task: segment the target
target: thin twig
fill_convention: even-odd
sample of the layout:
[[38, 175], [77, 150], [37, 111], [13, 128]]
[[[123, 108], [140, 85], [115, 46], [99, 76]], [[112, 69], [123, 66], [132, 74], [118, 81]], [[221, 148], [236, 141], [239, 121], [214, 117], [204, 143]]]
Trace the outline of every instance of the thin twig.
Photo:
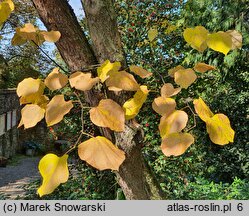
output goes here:
[[187, 106], [191, 112], [193, 116], [194, 125], [187, 130], [186, 132], [190, 131], [191, 130], [196, 127], [196, 118], [195, 117], [196, 115], [190, 106], [188, 102], [187, 101]]
[[52, 62], [63, 71], [66, 73], [69, 71], [66, 70], [53, 59], [39, 46], [36, 42], [32, 40], [32, 41], [43, 54]]
[[74, 93], [78, 100], [80, 104], [81, 108], [81, 123], [82, 131], [84, 131], [84, 105], [81, 100], [80, 96], [75, 92]]
[[81, 133], [92, 138], [94, 138], [94, 136], [90, 134], [83, 131], [81, 131]]

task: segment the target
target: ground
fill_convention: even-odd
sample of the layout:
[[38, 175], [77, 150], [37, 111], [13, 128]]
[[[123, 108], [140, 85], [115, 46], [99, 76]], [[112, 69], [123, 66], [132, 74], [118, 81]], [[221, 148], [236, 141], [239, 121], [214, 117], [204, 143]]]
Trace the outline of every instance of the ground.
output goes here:
[[24, 196], [25, 194], [23, 187], [24, 186], [30, 182], [35, 180], [40, 177], [39, 176], [38, 169], [38, 165], [40, 158], [38, 157], [29, 157], [24, 156], [20, 157], [11, 164], [4, 168], [0, 167], [0, 198], [1, 200], [1, 196], [10, 199], [14, 199], [18, 197], [20, 198]]

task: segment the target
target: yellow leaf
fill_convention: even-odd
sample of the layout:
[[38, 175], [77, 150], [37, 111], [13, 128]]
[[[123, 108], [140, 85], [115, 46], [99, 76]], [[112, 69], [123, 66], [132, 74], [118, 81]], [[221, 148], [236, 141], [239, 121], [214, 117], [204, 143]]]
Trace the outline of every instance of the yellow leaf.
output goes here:
[[183, 35], [186, 42], [193, 48], [201, 52], [203, 52], [207, 47], [206, 41], [208, 36], [208, 30], [207, 30], [202, 26], [197, 26], [194, 28], [189, 28], [185, 29]]
[[237, 32], [239, 31], [233, 30], [228, 30], [230, 31], [225, 32], [229, 34], [232, 40], [232, 47], [231, 49], [233, 50], [239, 48], [243, 47], [242, 46], [242, 37], [241, 33]]
[[106, 81], [106, 85], [109, 87], [113, 87], [127, 91], [137, 91], [139, 88], [139, 86], [135, 79], [133, 75], [130, 74], [125, 71], [119, 71], [115, 72], [111, 72], [110, 75], [110, 76]]
[[234, 141], [234, 137], [235, 133], [233, 129], [231, 127], [230, 122], [227, 116], [223, 114], [215, 114], [213, 117], [209, 118], [206, 122], [207, 127], [207, 131], [212, 142], [219, 145], [224, 145]]
[[203, 98], [198, 98], [200, 99], [195, 99], [193, 103], [194, 105], [195, 110], [199, 117], [205, 122], [209, 119], [214, 115], [212, 112], [202, 99]]
[[97, 70], [98, 76], [100, 79], [102, 83], [109, 77], [109, 73], [114, 71], [114, 72], [119, 70], [121, 68], [121, 64], [120, 62], [116, 62], [112, 63], [108, 60], [106, 60]]
[[160, 136], [163, 138], [167, 137], [168, 135], [172, 133], [179, 132], [186, 127], [186, 126], [188, 119], [188, 115], [184, 111], [176, 110], [168, 116], [166, 115], [165, 115], [161, 117], [159, 126]]
[[161, 96], [166, 98], [171, 97], [177, 94], [181, 91], [181, 88], [174, 88], [172, 84], [171, 83], [167, 83], [163, 85], [161, 89]]
[[18, 27], [17, 29], [16, 27], [16, 32], [13, 37], [11, 41], [11, 44], [14, 46], [19, 46], [24, 44], [28, 41], [27, 40], [20, 36], [18, 33], [20, 31], [20, 27]]
[[1, 25], [7, 20], [11, 13], [14, 9], [14, 3], [10, 0], [3, 0], [5, 1], [0, 2], [0, 25]]
[[59, 68], [54, 68], [50, 74], [46, 77], [45, 81], [45, 85], [51, 90], [57, 90], [62, 88], [68, 83], [68, 79], [67, 75], [63, 74], [59, 72]]
[[227, 33], [222, 31], [218, 31], [220, 32], [214, 33], [209, 35], [207, 39], [207, 43], [208, 47], [214, 50], [222, 53], [226, 55], [232, 48], [232, 40], [231, 36]]
[[161, 148], [163, 153], [167, 156], [172, 156], [170, 155], [177, 156], [182, 155], [187, 149], [194, 141], [194, 139], [192, 135], [188, 133], [172, 133], [167, 137], [162, 140]]
[[27, 78], [26, 78], [18, 84], [17, 89], [17, 94], [19, 97], [24, 96], [28, 96], [32, 94], [35, 94], [42, 95], [44, 91], [45, 87], [44, 83], [39, 79]]
[[50, 32], [44, 31], [40, 31], [40, 33], [44, 38], [47, 42], [51, 42], [55, 43], [56, 42], [60, 39], [61, 35], [62, 34], [58, 31], [48, 31]]
[[46, 113], [45, 118], [48, 126], [51, 126], [60, 122], [63, 118], [73, 107], [72, 101], [65, 101], [64, 99], [64, 95], [57, 95], [52, 98], [52, 99], [47, 105], [46, 109]]
[[92, 138], [82, 143], [78, 146], [78, 154], [81, 159], [85, 161], [92, 166], [100, 170], [110, 169], [113, 170], [119, 170], [120, 165], [122, 164], [125, 159], [125, 153], [121, 150], [116, 147], [113, 143], [106, 138], [101, 136], [97, 136], [97, 137]]
[[98, 77], [94, 78], [91, 78], [91, 73], [83, 73], [78, 71], [78, 72], [73, 73], [69, 78], [70, 86], [82, 91], [90, 90], [95, 84], [99, 82], [99, 78]]
[[170, 98], [159, 97], [155, 98], [152, 104], [152, 107], [154, 111], [161, 115], [167, 115], [167, 116], [171, 114], [171, 113], [175, 111], [176, 104], [175, 100], [171, 98]]
[[43, 108], [45, 109], [47, 104], [49, 100], [49, 98], [47, 96], [38, 94], [32, 94], [30, 95], [21, 97], [20, 99], [20, 103], [21, 105], [24, 104], [28, 104], [30, 103], [38, 105]]
[[178, 70], [185, 69], [183, 66], [179, 65], [171, 69], [169, 69], [168, 74], [169, 76], [174, 77], [175, 74]]
[[102, 99], [97, 107], [92, 108], [90, 111], [90, 118], [93, 123], [98, 126], [103, 127], [107, 127], [111, 129], [112, 130], [120, 132], [120, 131], [124, 131], [125, 125], [125, 119], [124, 112], [121, 106], [112, 100], [110, 99]]
[[45, 110], [39, 106], [34, 104], [27, 104], [21, 111], [22, 119], [21, 121], [24, 126], [25, 129], [33, 127], [44, 118]]
[[39, 29], [32, 24], [30, 23], [26, 23], [28, 24], [25, 24], [23, 28], [18, 28], [16, 29], [16, 33], [20, 35], [23, 39], [31, 41], [34, 41], [37, 45], [41, 45], [45, 40], [43, 35], [39, 33]]
[[150, 30], [148, 32], [148, 37], [150, 42], [151, 42], [156, 38], [158, 34], [158, 30], [155, 28], [150, 28]]
[[152, 74], [153, 73], [149, 72], [141, 67], [133, 65], [132, 64], [129, 68], [131, 69], [129, 70], [142, 78], [146, 78], [152, 75]]
[[107, 88], [109, 89], [107, 90], [112, 91], [116, 91], [117, 92], [122, 91], [122, 89], [112, 86], [111, 86]]
[[149, 91], [146, 86], [142, 85], [144, 86], [140, 86], [140, 90], [138, 90], [132, 98], [128, 100], [124, 103], [123, 108], [125, 111], [125, 119], [128, 120], [134, 118], [139, 112], [144, 102], [146, 101]]
[[213, 66], [203, 63], [199, 63], [201, 62], [197, 63], [194, 67], [194, 70], [199, 72], [204, 73], [210, 70], [214, 70], [217, 69]]
[[38, 189], [38, 193], [40, 197], [44, 195], [52, 193], [61, 183], [65, 183], [68, 180], [69, 176], [68, 166], [67, 163], [68, 155], [66, 154], [61, 157], [56, 156], [58, 155], [52, 154], [51, 153], [46, 155], [40, 160], [38, 168], [41, 175], [43, 179], [42, 184]]
[[192, 69], [188, 68], [189, 69], [181, 69], [175, 72], [175, 74], [174, 79], [176, 84], [180, 85], [181, 88], [185, 88], [185, 89], [189, 87], [197, 78], [196, 74], [195, 73]]

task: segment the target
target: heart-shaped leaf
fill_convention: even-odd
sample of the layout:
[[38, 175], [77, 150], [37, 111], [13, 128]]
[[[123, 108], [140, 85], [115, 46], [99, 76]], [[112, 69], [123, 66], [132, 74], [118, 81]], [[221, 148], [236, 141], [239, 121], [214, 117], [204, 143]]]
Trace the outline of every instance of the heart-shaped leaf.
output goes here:
[[59, 72], [59, 68], [54, 68], [50, 74], [46, 77], [45, 81], [45, 85], [51, 90], [57, 90], [62, 88], [68, 83], [68, 79], [67, 75], [63, 74]]
[[46, 113], [45, 118], [48, 126], [51, 126], [60, 122], [63, 118], [73, 107], [72, 101], [65, 101], [64, 99], [64, 95], [57, 95], [52, 98], [52, 99], [47, 105], [46, 109]]
[[47, 154], [40, 160], [38, 168], [41, 175], [43, 179], [42, 184], [38, 189], [38, 193], [40, 197], [44, 195], [52, 193], [61, 183], [65, 183], [68, 180], [69, 176], [68, 166], [67, 163], [68, 155], [66, 154], [61, 157], [59, 157], [54, 154]]
[[97, 107], [92, 108], [90, 111], [90, 118], [93, 123], [98, 126], [103, 127], [107, 127], [111, 129], [112, 130], [119, 132], [124, 130], [125, 124], [125, 120], [124, 111], [121, 106], [114, 101], [110, 99], [102, 99], [99, 103]]
[[78, 154], [81, 159], [85, 161], [92, 166], [100, 170], [110, 169], [113, 170], [119, 170], [120, 165], [122, 164], [125, 159], [125, 153], [121, 150], [116, 147], [111, 141], [106, 138], [101, 136], [97, 136], [97, 137], [92, 138], [82, 143], [78, 146]]
[[160, 136], [163, 138], [167, 137], [168, 135], [172, 133], [179, 132], [186, 127], [186, 126], [188, 119], [188, 114], [183, 111], [177, 110], [168, 116], [165, 115], [161, 117], [159, 126]]
[[209, 118], [206, 122], [207, 127], [207, 131], [212, 142], [219, 145], [224, 145], [234, 141], [234, 137], [235, 133], [233, 129], [231, 127], [230, 122], [227, 116], [223, 114], [215, 114], [213, 117]]
[[174, 112], [175, 108], [176, 108], [176, 104], [175, 100], [171, 98], [170, 98], [159, 97], [155, 98], [152, 104], [152, 107], [154, 111], [163, 116], [164, 115], [168, 116], [169, 115], [173, 112]]
[[173, 133], [171, 134], [162, 140], [161, 149], [163, 153], [167, 156], [172, 156], [170, 155], [177, 156], [182, 155], [187, 149], [194, 141], [194, 139], [192, 135], [188, 133]]

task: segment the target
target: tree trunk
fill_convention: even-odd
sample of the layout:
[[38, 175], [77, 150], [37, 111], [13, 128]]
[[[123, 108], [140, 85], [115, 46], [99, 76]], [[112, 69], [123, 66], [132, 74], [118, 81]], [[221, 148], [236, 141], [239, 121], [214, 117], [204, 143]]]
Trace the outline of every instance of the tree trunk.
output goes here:
[[[62, 36], [56, 45], [64, 60], [72, 71], [79, 70], [97, 62], [102, 62], [107, 59], [114, 61], [120, 61], [124, 65], [126, 64], [117, 27], [113, 0], [82, 0], [84, 7], [92, 41], [94, 54], [83, 33], [71, 8], [66, 0], [32, 0], [40, 16], [46, 27], [50, 30], [56, 30], [60, 31]], [[146, 164], [141, 153], [142, 143], [142, 130], [133, 123], [135, 121], [128, 121], [124, 132], [114, 134], [117, 145], [126, 152], [126, 160], [121, 166], [119, 172], [116, 173], [118, 177], [118, 181], [125, 194], [127, 199], [160, 199], [164, 198], [160, 188], [149, 168]], [[95, 106], [99, 100], [96, 92], [88, 91], [85, 94], [91, 106]], [[109, 93], [112, 99], [120, 102], [126, 100], [128, 94], [122, 93], [117, 96], [113, 94]], [[102, 133], [110, 139], [114, 136], [110, 130], [102, 129]]]

